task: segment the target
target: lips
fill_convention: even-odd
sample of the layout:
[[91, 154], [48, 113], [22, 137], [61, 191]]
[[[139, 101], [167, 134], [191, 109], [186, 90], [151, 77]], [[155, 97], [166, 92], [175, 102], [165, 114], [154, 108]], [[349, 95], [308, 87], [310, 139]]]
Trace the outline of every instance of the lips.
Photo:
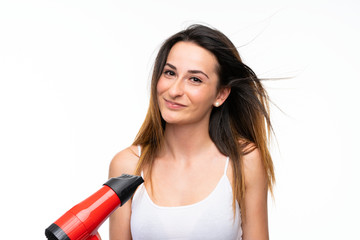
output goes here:
[[168, 99], [164, 99], [165, 103], [166, 106], [171, 109], [180, 109], [185, 107], [187, 106], [180, 103], [175, 102], [167, 100]]

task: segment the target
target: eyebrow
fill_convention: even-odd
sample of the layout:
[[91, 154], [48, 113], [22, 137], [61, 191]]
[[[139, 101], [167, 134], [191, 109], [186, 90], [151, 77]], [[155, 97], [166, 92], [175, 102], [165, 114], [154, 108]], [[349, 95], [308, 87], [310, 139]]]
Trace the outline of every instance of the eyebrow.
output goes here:
[[[188, 70], [189, 74], [190, 73], [196, 74], [199, 73], [204, 75], [209, 79], [208, 75], [203, 72], [204, 71], [198, 70]], [[169, 63], [164, 64], [166, 65], [175, 70], [176, 70], [176, 67], [173, 65]]]

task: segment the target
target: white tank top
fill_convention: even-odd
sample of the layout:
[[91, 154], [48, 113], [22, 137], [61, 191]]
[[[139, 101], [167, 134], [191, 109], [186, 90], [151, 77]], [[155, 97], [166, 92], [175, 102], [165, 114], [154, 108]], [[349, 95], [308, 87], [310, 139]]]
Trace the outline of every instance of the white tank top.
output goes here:
[[[240, 211], [237, 201], [236, 204], [236, 212], [234, 217], [232, 202], [233, 201], [232, 188], [229, 180], [226, 174], [229, 158], [227, 158], [224, 173], [214, 190], [204, 199], [194, 204], [175, 207], [164, 207], [156, 205], [149, 196], [143, 183], [141, 184], [133, 196], [131, 210], [131, 232], [133, 240], [163, 240], [167, 239], [200, 240], [222, 240], [242, 240], [242, 235]], [[139, 155], [141, 153], [139, 148]]]

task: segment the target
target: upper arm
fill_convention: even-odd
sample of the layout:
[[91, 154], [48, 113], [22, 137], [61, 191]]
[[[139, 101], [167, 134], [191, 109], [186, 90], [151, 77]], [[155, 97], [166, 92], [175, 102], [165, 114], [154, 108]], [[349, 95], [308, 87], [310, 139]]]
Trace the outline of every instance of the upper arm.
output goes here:
[[[120, 207], [110, 216], [109, 227], [110, 233], [109, 231], [110, 240], [116, 240], [131, 239], [130, 225], [131, 207], [131, 199], [130, 199], [121, 207]], [[134, 174], [138, 160], [137, 150], [135, 146], [130, 146], [132, 147], [127, 148], [115, 155], [110, 164], [109, 171], [109, 178], [117, 177], [125, 173], [128, 174]]]
[[254, 240], [269, 239], [268, 228], [267, 201], [267, 194], [268, 190], [267, 177], [266, 172], [263, 165], [261, 155], [258, 149], [256, 147], [254, 150], [244, 156], [243, 160], [244, 166], [245, 188], [245, 216], [243, 220], [243, 240]]

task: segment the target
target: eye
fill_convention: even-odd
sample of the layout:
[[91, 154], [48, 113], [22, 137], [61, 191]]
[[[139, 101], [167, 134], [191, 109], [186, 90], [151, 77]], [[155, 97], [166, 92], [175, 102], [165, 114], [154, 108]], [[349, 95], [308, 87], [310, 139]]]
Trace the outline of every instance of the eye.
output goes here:
[[199, 83], [197, 84], [202, 83], [202, 80], [196, 77], [191, 77], [190, 80], [195, 83]]
[[175, 76], [175, 72], [171, 70], [164, 70], [164, 75], [169, 76]]

